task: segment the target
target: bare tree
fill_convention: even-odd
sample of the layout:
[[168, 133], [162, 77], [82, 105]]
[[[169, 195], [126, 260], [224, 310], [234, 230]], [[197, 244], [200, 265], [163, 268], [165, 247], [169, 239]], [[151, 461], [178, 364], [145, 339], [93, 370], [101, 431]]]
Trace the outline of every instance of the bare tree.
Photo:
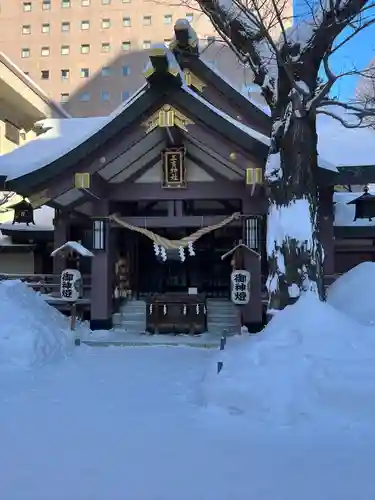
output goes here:
[[14, 200], [15, 203], [17, 200], [17, 195], [13, 192], [0, 191], [0, 215], [6, 213], [10, 212], [12, 210], [11, 209], [7, 207], [10, 206]]
[[[284, 13], [287, 0], [197, 0], [202, 11], [207, 15], [218, 32], [245, 65], [250, 67], [254, 75], [254, 82], [261, 87], [262, 93], [271, 110], [272, 122], [271, 144], [265, 171], [265, 183], [269, 200], [267, 237], [269, 310], [279, 310], [297, 298], [302, 291], [311, 290], [324, 300], [323, 271], [323, 251], [319, 237], [319, 226], [317, 176], [318, 168], [316, 117], [319, 112], [338, 120], [346, 127], [363, 126], [365, 117], [372, 112], [358, 103], [346, 103], [328, 97], [332, 87], [340, 78], [359, 73], [356, 68], [341, 74], [334, 74], [329, 63], [329, 58], [358, 33], [375, 22], [374, 3], [367, 0], [320, 0], [317, 4], [306, 3], [306, 12], [290, 27], [291, 21]], [[277, 28], [282, 34], [276, 43], [272, 35]], [[322, 66], [326, 77], [319, 80], [318, 73]], [[344, 38], [337, 39], [344, 29], [348, 32]], [[345, 114], [336, 112], [338, 106], [345, 109]]]
[[[375, 61], [372, 61], [367, 70], [367, 74], [362, 77], [357, 88], [356, 95], [358, 102], [367, 107], [371, 107], [375, 109]], [[375, 116], [371, 116], [366, 119], [371, 127], [375, 128]]]

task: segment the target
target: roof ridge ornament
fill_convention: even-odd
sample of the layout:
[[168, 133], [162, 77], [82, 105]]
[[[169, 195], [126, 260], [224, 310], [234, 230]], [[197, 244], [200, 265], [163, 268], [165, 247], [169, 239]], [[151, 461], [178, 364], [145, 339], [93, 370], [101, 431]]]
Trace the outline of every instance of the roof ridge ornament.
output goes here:
[[197, 34], [190, 24], [188, 20], [184, 18], [179, 18], [181, 19], [176, 20], [174, 27], [174, 40], [171, 42], [170, 47], [176, 54], [178, 53], [182, 55], [194, 55], [199, 56], [199, 47]]
[[152, 85], [153, 81], [161, 77], [171, 77], [175, 84], [182, 87], [183, 81], [183, 77], [181, 69], [173, 52], [172, 52], [163, 44], [156, 44], [149, 51], [149, 61], [143, 72], [143, 75]]

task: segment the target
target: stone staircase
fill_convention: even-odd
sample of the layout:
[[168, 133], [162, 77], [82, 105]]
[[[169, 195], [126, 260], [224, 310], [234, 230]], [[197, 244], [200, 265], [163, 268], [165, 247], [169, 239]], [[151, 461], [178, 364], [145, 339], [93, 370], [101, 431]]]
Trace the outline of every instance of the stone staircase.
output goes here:
[[222, 299], [207, 299], [207, 329], [209, 333], [217, 334], [221, 335], [225, 329], [229, 335], [239, 333], [240, 329], [240, 321], [235, 307], [230, 300]]
[[[240, 331], [239, 319], [235, 308], [231, 301], [224, 299], [207, 299], [207, 330], [209, 334], [221, 335], [225, 329], [229, 335], [237, 333]], [[145, 301], [139, 300], [129, 300], [120, 306], [120, 310], [113, 315], [113, 325], [115, 329], [126, 330], [127, 332], [137, 334], [145, 332], [146, 324], [146, 305]]]
[[113, 326], [118, 329], [125, 330], [131, 333], [135, 333], [137, 334], [145, 332], [146, 324], [146, 305], [145, 301], [139, 300], [128, 300], [121, 305], [119, 312], [113, 315]]

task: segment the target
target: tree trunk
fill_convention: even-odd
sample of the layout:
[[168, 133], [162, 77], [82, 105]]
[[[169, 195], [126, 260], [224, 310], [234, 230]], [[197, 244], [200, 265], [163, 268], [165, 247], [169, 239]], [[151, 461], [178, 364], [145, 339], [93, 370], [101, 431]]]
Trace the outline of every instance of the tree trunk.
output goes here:
[[310, 290], [318, 295], [320, 299], [324, 299], [323, 272], [323, 251], [319, 238], [317, 171], [317, 134], [314, 114], [310, 114], [293, 109], [294, 103], [289, 99], [284, 98], [284, 102], [278, 102], [275, 107], [278, 117], [274, 117], [274, 124], [271, 139], [271, 147], [266, 167], [265, 180], [269, 204], [267, 224], [267, 252], [269, 273], [267, 284], [269, 295], [269, 312], [279, 310], [296, 301], [302, 291]]

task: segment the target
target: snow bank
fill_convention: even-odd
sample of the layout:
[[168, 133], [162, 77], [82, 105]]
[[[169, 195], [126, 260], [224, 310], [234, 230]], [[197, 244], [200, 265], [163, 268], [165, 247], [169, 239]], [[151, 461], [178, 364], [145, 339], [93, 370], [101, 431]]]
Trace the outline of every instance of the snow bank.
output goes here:
[[213, 366], [206, 378], [205, 388], [208, 405], [227, 409], [232, 413], [245, 414], [250, 426], [266, 426], [268, 430], [278, 430], [293, 426], [293, 430], [310, 428], [316, 426], [323, 430], [346, 429], [363, 423], [369, 429], [375, 418], [375, 401], [373, 397], [375, 386], [375, 329], [360, 325], [326, 303], [321, 303], [311, 294], [304, 294], [296, 304], [278, 313], [262, 333], [254, 337], [246, 337], [235, 340], [230, 339], [224, 354], [224, 368], [218, 376]]
[[346, 314], [351, 318], [364, 325], [375, 325], [375, 262], [363, 262], [338, 278], [329, 288], [327, 298], [327, 302], [341, 312]]
[[1, 325], [0, 334], [0, 369], [15, 368], [28, 368], [59, 360], [69, 355], [73, 348], [73, 336], [69, 329], [69, 320], [54, 308], [47, 304], [41, 296], [21, 282], [22, 281], [0, 281], [0, 321]]

